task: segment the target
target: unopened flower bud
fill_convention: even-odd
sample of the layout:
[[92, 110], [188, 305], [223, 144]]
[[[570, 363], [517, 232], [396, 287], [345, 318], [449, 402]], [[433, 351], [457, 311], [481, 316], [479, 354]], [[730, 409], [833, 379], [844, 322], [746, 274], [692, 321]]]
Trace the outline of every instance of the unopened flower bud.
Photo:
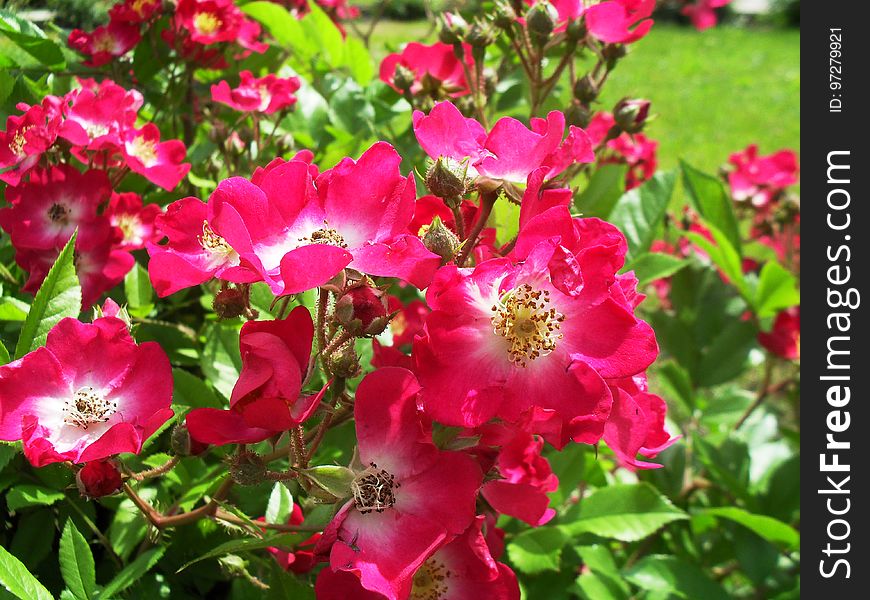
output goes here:
[[453, 201], [465, 195], [468, 185], [465, 166], [457, 164], [455, 160], [444, 157], [439, 157], [428, 170], [425, 179], [426, 186], [431, 193], [446, 200]]
[[90, 499], [106, 496], [117, 492], [122, 486], [122, 480], [121, 475], [114, 463], [107, 461], [94, 461], [86, 463], [76, 474], [76, 486], [83, 497]]
[[492, 44], [495, 40], [495, 32], [489, 22], [480, 20], [476, 20], [469, 28], [464, 40], [474, 48], [484, 48]]
[[108, 297], [102, 306], [96, 304], [93, 309], [94, 312], [93, 317], [94, 320], [105, 317], [114, 317], [119, 319], [127, 325], [128, 330], [132, 328], [132, 320], [126, 307], [126, 306], [120, 307], [115, 301]]
[[170, 439], [170, 446], [175, 453], [180, 456], [196, 456], [205, 452], [208, 448], [208, 444], [198, 441], [191, 437], [187, 427], [184, 422], [179, 422], [172, 428]]
[[345, 379], [351, 379], [361, 375], [361, 370], [360, 359], [355, 351], [353, 343], [349, 342], [330, 354], [326, 357], [327, 369], [333, 376]]
[[587, 74], [577, 79], [573, 89], [574, 97], [578, 99], [581, 103], [587, 105], [596, 99], [599, 91], [597, 86], [591, 76]]
[[510, 29], [517, 18], [516, 12], [510, 3], [505, 0], [498, 0], [495, 5], [493, 22], [498, 27], [505, 30]]
[[534, 44], [540, 47], [544, 46], [550, 38], [558, 18], [558, 14], [554, 7], [546, 0], [540, 0], [529, 9], [526, 13], [526, 24], [531, 39]]
[[393, 76], [393, 84], [400, 90], [408, 92], [415, 82], [415, 77], [414, 72], [401, 64], [397, 64]]
[[617, 104], [614, 109], [614, 119], [621, 130], [628, 133], [637, 133], [642, 130], [649, 114], [650, 104], [649, 100], [623, 98]]
[[566, 27], [566, 37], [569, 41], [578, 42], [582, 40], [586, 37], [588, 31], [584, 19], [577, 19], [569, 22]]
[[468, 24], [460, 15], [453, 13], [444, 13], [442, 17], [442, 26], [439, 32], [439, 41], [446, 44], [459, 45], [462, 41], [466, 34], [468, 29]]
[[460, 247], [461, 243], [458, 237], [455, 233], [445, 226], [440, 217], [435, 216], [422, 238], [423, 243], [426, 248], [432, 252], [442, 257], [442, 265], [448, 263], [455, 255]]
[[572, 103], [572, 104], [565, 113], [566, 123], [578, 127], [585, 129], [591, 121], [592, 115], [591, 111], [586, 106], [576, 103]]
[[606, 61], [607, 70], [613, 69], [618, 61], [627, 55], [627, 50], [625, 46], [621, 44], [608, 44], [603, 47], [602, 53]]
[[346, 331], [355, 336], [377, 335], [385, 329], [389, 322], [387, 296], [385, 292], [373, 286], [371, 281], [365, 279], [346, 290], [336, 303], [334, 311], [334, 318]]
[[230, 460], [229, 471], [231, 477], [238, 485], [255, 485], [264, 481], [266, 474], [266, 464], [258, 454], [247, 451], [233, 456]]
[[219, 292], [215, 297], [212, 305], [215, 312], [220, 319], [231, 319], [236, 318], [244, 314], [247, 307], [247, 301], [244, 294], [238, 288], [228, 288]]

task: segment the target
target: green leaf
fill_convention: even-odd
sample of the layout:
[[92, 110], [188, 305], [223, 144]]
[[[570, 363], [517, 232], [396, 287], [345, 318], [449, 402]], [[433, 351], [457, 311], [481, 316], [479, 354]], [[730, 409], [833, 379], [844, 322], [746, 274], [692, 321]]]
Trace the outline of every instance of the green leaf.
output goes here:
[[265, 515], [266, 522], [274, 524], [286, 524], [293, 510], [293, 496], [287, 487], [282, 482], [276, 482], [270, 494]]
[[514, 538], [507, 546], [507, 551], [513, 565], [519, 570], [525, 573], [532, 574], [548, 571], [559, 571], [562, 550], [569, 538], [560, 526], [546, 526], [533, 529], [526, 529]]
[[586, 188], [576, 196], [574, 203], [575, 208], [584, 216], [592, 216], [607, 219], [616, 203], [625, 192], [625, 179], [627, 168], [624, 164], [604, 164], [599, 166], [592, 175]]
[[59, 561], [61, 573], [64, 581], [69, 589], [76, 598], [83, 600], [90, 600], [93, 596], [95, 588], [95, 565], [91, 550], [85, 538], [76, 528], [71, 519], [67, 519], [60, 541], [59, 552]]
[[579, 576], [575, 582], [576, 593], [584, 600], [628, 600], [629, 594], [620, 587], [618, 580], [612, 577], [593, 572], [588, 572]]
[[353, 78], [361, 85], [365, 85], [369, 83], [374, 75], [374, 70], [372, 60], [368, 50], [360, 39], [353, 36], [348, 36], [345, 40], [345, 51], [344, 62]]
[[637, 257], [648, 251], [652, 243], [656, 239], [676, 182], [676, 173], [672, 171], [657, 173], [642, 185], [627, 192], [619, 199], [608, 217], [609, 221], [621, 229], [626, 237], [629, 249], [629, 256]]
[[776, 261], [768, 261], [761, 269], [753, 303], [757, 317], [762, 318], [774, 316], [780, 311], [800, 304], [800, 292], [798, 288], [796, 278]]
[[213, 324], [207, 329], [205, 345], [203, 349], [200, 364], [203, 372], [209, 380], [220, 393], [229, 398], [241, 371], [241, 358], [239, 348], [239, 330], [218, 324]]
[[702, 172], [681, 160], [684, 185], [689, 195], [692, 206], [704, 220], [712, 224], [723, 233], [740, 257], [741, 253], [741, 240], [737, 220], [734, 213], [731, 198], [720, 179]]
[[81, 289], [74, 265], [74, 250], [77, 233], [74, 233], [62, 250], [37, 293], [22, 328], [15, 351], [15, 359], [20, 358], [29, 352], [44, 345], [48, 332], [64, 317], [77, 317], [81, 309]]
[[144, 575], [153, 568], [162, 557], [166, 549], [163, 547], [155, 547], [143, 553], [120, 571], [100, 592], [96, 597], [102, 600], [108, 600], [135, 583]]
[[335, 465], [322, 465], [303, 470], [301, 473], [307, 478], [336, 498], [342, 498], [350, 496], [351, 490], [351, 484], [355, 477], [354, 473], [346, 467]]
[[24, 321], [29, 311], [30, 307], [27, 303], [12, 297], [5, 297], [0, 300], [0, 320], [11, 321]]
[[272, 561], [269, 581], [270, 589], [266, 598], [277, 600], [315, 600], [314, 590], [311, 586], [304, 583], [297, 577], [279, 567], [276, 561]]
[[720, 268], [731, 284], [735, 286], [744, 298], [748, 298], [748, 290], [742, 268], [742, 260], [734, 246], [724, 234], [714, 226], [709, 223], [705, 223], [714, 238], [712, 242], [701, 234], [689, 231], [683, 234], [705, 252], [713, 263]]
[[[176, 572], [179, 573], [194, 564], [204, 560], [242, 551], [249, 551], [258, 550], [270, 547], [291, 546], [298, 543], [302, 538], [302, 533], [290, 533], [288, 534], [281, 534], [274, 536], [261, 539], [247, 538], [229, 541], [219, 545], [200, 556], [182, 565]], [[305, 533], [306, 537], [311, 534]]]
[[646, 591], [661, 592], [689, 600], [728, 600], [730, 597], [720, 585], [711, 579], [697, 566], [687, 563], [673, 556], [663, 555], [651, 555], [642, 559], [626, 571], [625, 576], [631, 582]]
[[9, 592], [22, 600], [53, 600], [53, 596], [27, 569], [16, 557], [0, 545], [0, 584]]
[[648, 252], [636, 257], [631, 264], [626, 267], [623, 271], [634, 271], [640, 287], [645, 286], [651, 282], [672, 275], [687, 265], [687, 261], [679, 257], [672, 255], [654, 252]]
[[12, 511], [31, 506], [46, 505], [50, 505], [61, 500], [65, 497], [65, 493], [48, 488], [31, 484], [25, 484], [23, 485], [17, 485], [9, 491], [6, 497], [7, 506], [8, 510]]
[[0, 365], [4, 365], [10, 362], [11, 358], [8, 351], [2, 341], [0, 341]]
[[652, 534], [660, 528], [673, 521], [687, 518], [686, 514], [650, 485], [646, 483], [637, 484], [618, 484], [598, 489], [582, 502], [578, 518], [574, 522], [563, 525], [567, 532], [575, 536], [585, 532], [626, 542], [638, 541]]
[[7, 10], [0, 10], [0, 32], [42, 64], [53, 69], [61, 69], [65, 67], [66, 63], [60, 46], [52, 40], [46, 38], [45, 34], [39, 27]]
[[696, 373], [696, 382], [698, 386], [712, 386], [727, 382], [740, 374], [743, 370], [750, 350], [755, 347], [758, 330], [751, 321], [742, 321], [734, 320], [726, 323], [724, 327], [714, 336], [707, 347], [703, 349], [702, 355]]
[[188, 372], [180, 368], [173, 368], [172, 371], [174, 383], [173, 390], [173, 403], [194, 408], [201, 408], [205, 407], [218, 408], [225, 408], [224, 403], [205, 382]]
[[710, 515], [731, 520], [747, 528], [773, 544], [779, 545], [791, 550], [797, 550], [800, 545], [800, 534], [789, 525], [769, 516], [754, 514], [737, 507], [717, 507], [701, 510], [699, 514]]
[[128, 302], [129, 313], [136, 317], [143, 318], [149, 314], [153, 308], [153, 289], [149, 278], [148, 271], [139, 264], [137, 262], [131, 271], [125, 276], [124, 283], [125, 294]]

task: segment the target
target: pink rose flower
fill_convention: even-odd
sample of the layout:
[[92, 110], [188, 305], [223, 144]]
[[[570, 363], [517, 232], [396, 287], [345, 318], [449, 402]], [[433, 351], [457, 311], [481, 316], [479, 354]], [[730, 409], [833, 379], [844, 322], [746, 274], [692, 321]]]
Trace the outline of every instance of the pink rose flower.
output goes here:
[[173, 383], [169, 359], [155, 341], [136, 345], [123, 321], [113, 317], [104, 317], [88, 325], [71, 318], [62, 319], [49, 333], [45, 345], [0, 369], [0, 439], [8, 441], [22, 440], [25, 455], [35, 467], [65, 461], [80, 463], [99, 460], [124, 452], [139, 453], [144, 441], [174, 414], [170, 407]]

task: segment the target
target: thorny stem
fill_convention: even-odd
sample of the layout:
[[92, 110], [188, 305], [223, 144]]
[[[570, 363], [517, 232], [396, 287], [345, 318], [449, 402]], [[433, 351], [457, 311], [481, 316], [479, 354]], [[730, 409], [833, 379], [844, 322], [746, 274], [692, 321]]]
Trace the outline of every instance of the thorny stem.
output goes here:
[[165, 463], [154, 468], [138, 472], [130, 472], [129, 474], [130, 478], [136, 481], [143, 481], [143, 480], [159, 476], [168, 472], [176, 466], [180, 460], [180, 457], [176, 455], [172, 457]]
[[466, 260], [476, 244], [479, 235], [485, 226], [497, 198], [497, 194], [493, 192], [485, 192], [480, 194], [481, 209], [478, 218], [466, 239], [460, 254], [456, 260], [456, 265], [460, 267], [464, 266]]
[[321, 353], [327, 344], [326, 331], [326, 323], [329, 298], [329, 292], [323, 288], [319, 288], [318, 293], [317, 320], [317, 331], [318, 349]]
[[327, 357], [343, 345], [354, 338], [354, 336], [345, 330], [344, 332], [332, 339], [320, 353], [322, 357]]
[[232, 488], [235, 482], [227, 475], [220, 486], [206, 504], [189, 512], [176, 515], [163, 515], [155, 509], [146, 501], [127, 483], [123, 484], [123, 490], [154, 527], [159, 530], [189, 524], [206, 517], [213, 516], [218, 508], [218, 501], [223, 500]]
[[[266, 529], [284, 532], [314, 532], [322, 530], [322, 527], [309, 525], [295, 525], [277, 524], [262, 522], [257, 522], [255, 526]], [[238, 525], [250, 525], [246, 521], [219, 507], [213, 516], [216, 520], [223, 521]]]

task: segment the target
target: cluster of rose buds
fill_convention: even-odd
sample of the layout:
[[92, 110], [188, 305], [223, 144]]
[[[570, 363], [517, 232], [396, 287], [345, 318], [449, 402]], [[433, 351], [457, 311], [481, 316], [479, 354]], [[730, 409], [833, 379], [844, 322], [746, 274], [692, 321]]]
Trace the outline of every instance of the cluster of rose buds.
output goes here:
[[[36, 292], [59, 253], [77, 228], [76, 265], [83, 289], [83, 307], [89, 307], [103, 293], [118, 284], [135, 263], [130, 252], [155, 241], [154, 220], [161, 209], [153, 205], [143, 206], [141, 196], [132, 192], [117, 193], [113, 190], [127, 173], [133, 172], [168, 190], [175, 188], [191, 167], [184, 160], [186, 153], [185, 145], [179, 140], [160, 141], [160, 131], [153, 122], [137, 126], [137, 116], [143, 97], [135, 90], [126, 90], [108, 79], [99, 84], [89, 79], [81, 79], [80, 87], [62, 97], [48, 96], [37, 106], [18, 105], [23, 114], [8, 117], [5, 133], [0, 131], [0, 168], [5, 168], [0, 177], [8, 185], [5, 195], [8, 206], [0, 210], [0, 225], [11, 237], [17, 264], [30, 274], [24, 290]], [[83, 173], [72, 164], [73, 159], [89, 166]]]

